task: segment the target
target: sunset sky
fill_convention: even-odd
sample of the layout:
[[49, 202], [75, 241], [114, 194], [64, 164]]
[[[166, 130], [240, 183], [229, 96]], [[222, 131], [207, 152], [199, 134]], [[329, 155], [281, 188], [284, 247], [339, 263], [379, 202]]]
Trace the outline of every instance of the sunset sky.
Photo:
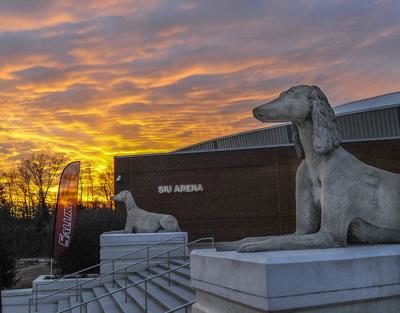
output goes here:
[[21, 158], [33, 152], [48, 151], [65, 153], [70, 160], [93, 161], [100, 170], [111, 163], [114, 155], [120, 155], [169, 151], [207, 139], [265, 126], [251, 116], [252, 108], [270, 99], [282, 90], [297, 84], [317, 84], [324, 90], [333, 105], [400, 90], [400, 1], [359, 1], [337, 0], [306, 1], [202, 0], [194, 1], [152, 0], [0, 0], [0, 122], [0, 170], [11, 167]]

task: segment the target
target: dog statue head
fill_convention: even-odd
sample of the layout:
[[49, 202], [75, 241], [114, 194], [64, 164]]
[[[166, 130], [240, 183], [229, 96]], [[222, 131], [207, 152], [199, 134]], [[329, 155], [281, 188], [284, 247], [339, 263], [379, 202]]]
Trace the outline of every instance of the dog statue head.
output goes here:
[[125, 203], [128, 210], [135, 206], [136, 206], [136, 204], [130, 191], [126, 190], [124, 190], [115, 195], [110, 198], [115, 201], [119, 201]]
[[313, 134], [312, 138], [314, 150], [320, 154], [327, 154], [340, 145], [340, 135], [334, 111], [330, 105], [327, 98], [320, 88], [316, 86], [299, 85], [291, 88], [281, 93], [278, 98], [257, 107], [253, 110], [254, 117], [263, 122], [283, 122], [288, 121], [292, 122], [293, 136], [296, 152], [299, 157], [304, 158], [304, 150], [300, 138], [298, 129], [306, 120], [311, 120], [313, 127]]

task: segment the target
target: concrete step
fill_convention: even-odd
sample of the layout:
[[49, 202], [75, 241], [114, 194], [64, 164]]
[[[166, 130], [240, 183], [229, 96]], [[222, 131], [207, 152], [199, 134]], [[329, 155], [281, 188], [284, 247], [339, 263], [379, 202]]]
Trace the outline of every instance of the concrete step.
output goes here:
[[[170, 279], [172, 283], [173, 284], [177, 285], [191, 292], [192, 292], [191, 282], [190, 279], [183, 277], [176, 273], [172, 272], [170, 274]], [[165, 272], [165, 270], [159, 267], [153, 267], [155, 268], [150, 268], [150, 273], [153, 275], [161, 274]], [[159, 277], [160, 278], [168, 282], [168, 274], [166, 274]]]
[[[132, 291], [137, 288], [131, 288], [127, 290], [128, 302], [129, 300], [132, 301], [138, 308], [139, 306], [139, 312], [145, 312], [145, 307], [143, 303], [144, 302], [140, 300], [140, 295]], [[125, 281], [121, 281], [116, 281], [115, 287], [112, 288], [116, 288], [120, 289], [123, 286], [125, 286]], [[125, 293], [122, 293], [123, 298], [124, 296], [124, 302], [125, 300]], [[110, 284], [111, 286], [113, 285], [111, 284]]]
[[[161, 306], [167, 311], [177, 306], [182, 304], [183, 302], [178, 299], [177, 297], [172, 294], [173, 292], [164, 289], [153, 283], [149, 281], [147, 286], [149, 295], [157, 301], [158, 301]], [[142, 276], [136, 274], [132, 274], [128, 276], [131, 283], [135, 283], [143, 280]], [[143, 283], [138, 285], [144, 295], [144, 291], [145, 292]]]
[[[146, 312], [146, 305], [145, 294], [142, 290], [142, 289], [136, 286], [135, 286], [128, 289], [128, 296], [129, 296], [141, 307], [144, 312]], [[165, 307], [158, 301], [149, 293], [147, 299], [147, 311], [153, 313], [162, 313], [166, 311]], [[125, 280], [117, 280], [117, 284], [121, 287], [125, 287]]]
[[[188, 266], [186, 267], [185, 267], [178, 269], [175, 271], [173, 272], [175, 273], [189, 280], [190, 280], [190, 267]], [[157, 266], [161, 268], [165, 271], [172, 269], [173, 269], [177, 266], [171, 263], [169, 268], [168, 269], [168, 264], [161, 263], [157, 265]]]
[[[122, 312], [127, 313], [144, 313], [144, 312], [141, 306], [135, 302], [132, 298], [128, 296], [126, 299], [125, 295], [125, 291], [115, 293], [112, 295], [117, 304], [120, 308]], [[112, 287], [112, 283], [107, 283], [103, 286], [106, 288], [107, 292], [111, 292], [117, 289], [119, 289], [119, 286]]]
[[2, 300], [3, 306], [10, 305], [28, 305], [29, 299], [33, 294], [32, 288], [28, 288], [26, 289], [18, 289], [2, 290], [1, 293]]
[[[118, 313], [123, 312], [117, 304], [112, 295], [109, 295], [97, 300], [101, 307], [104, 312], [114, 313]], [[97, 287], [92, 289], [96, 297], [98, 297], [108, 293], [107, 289], [103, 287]], [[89, 312], [87, 313], [91, 313], [93, 312]]]
[[[162, 289], [166, 292], [168, 292], [173, 296], [179, 301], [182, 303], [190, 302], [190, 301], [194, 300], [195, 296], [194, 294], [194, 290], [185, 288], [180, 285], [174, 284], [169, 285], [168, 280], [158, 277], [160, 278], [155, 278], [151, 280], [151, 284], [153, 284]], [[141, 279], [145, 279], [147, 277], [146, 273], [139, 272], [135, 274], [138, 275]]]
[[[3, 307], [3, 313], [25, 313], [29, 312], [28, 306], [26, 305], [17, 305], [13, 306], [9, 306]], [[43, 304], [39, 305], [38, 303], [38, 313], [50, 313], [57, 312], [57, 304]], [[35, 313], [35, 307], [31, 305], [31, 313]]]
[[[57, 303], [40, 303], [40, 301], [38, 301], [37, 308], [37, 312], [40, 313], [44, 312], [45, 313], [49, 312], [54, 313], [52, 312], [57, 312]], [[10, 313], [29, 312], [29, 306], [27, 305], [6, 306], [5, 306], [3, 305], [3, 313]], [[35, 313], [36, 307], [35, 302], [31, 302], [30, 312]]]
[[69, 299], [60, 299], [59, 301], [58, 299], [57, 308], [57, 312], [62, 311], [69, 308], [70, 306], [70, 304]]
[[[81, 304], [81, 300], [79, 297], [77, 302], [76, 297], [75, 295], [73, 296], [69, 296], [70, 306], [71, 307], [72, 307], [79, 304], [80, 302]], [[77, 307], [73, 309], [69, 312], [67, 313], [80, 313], [80, 307]], [[47, 311], [43, 311], [45, 312], [47, 313]], [[83, 310], [82, 311], [83, 313]]]
[[180, 258], [172, 258], [171, 260], [170, 258], [170, 263], [174, 264], [178, 266], [182, 265], [186, 263], [190, 262], [190, 258], [184, 258], [186, 259]]
[[[103, 313], [103, 311], [100, 305], [97, 300], [96, 300], [87, 304], [87, 308], [86, 312], [89, 313]], [[86, 290], [82, 292], [82, 301], [85, 302], [86, 302], [96, 297], [95, 292], [94, 294], [93, 290]]]

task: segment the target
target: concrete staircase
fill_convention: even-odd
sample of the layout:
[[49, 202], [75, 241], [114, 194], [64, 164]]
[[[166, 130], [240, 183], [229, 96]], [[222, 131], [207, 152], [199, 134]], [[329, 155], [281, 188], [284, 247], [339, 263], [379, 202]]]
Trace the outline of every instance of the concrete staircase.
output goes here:
[[[102, 234], [101, 249], [101, 263], [95, 265], [58, 279], [51, 279], [43, 274], [33, 281], [33, 288], [21, 290], [10, 290], [2, 291], [3, 313], [96, 313], [100, 312], [109, 313], [154, 313], [191, 312], [191, 306], [194, 302], [195, 295], [191, 285], [189, 254], [187, 248], [191, 245], [209, 241], [213, 247], [214, 239], [210, 237], [198, 239], [187, 244], [187, 233], [139, 234], [113, 234]], [[88, 271], [99, 267], [100, 273], [81, 276]]]
[[[170, 273], [170, 284], [168, 274], [150, 280], [147, 284], [147, 297], [144, 283], [132, 287], [125, 290], [114, 293], [93, 301], [83, 306], [81, 311], [79, 307], [66, 311], [73, 313], [83, 312], [92, 313], [160, 313], [167, 312], [182, 305], [190, 302], [194, 300], [194, 292], [190, 283], [190, 268], [182, 268]], [[54, 313], [59, 312], [77, 305], [81, 302], [86, 302], [117, 290], [131, 284], [137, 283], [154, 275], [160, 274], [168, 270], [167, 264], [160, 263], [150, 268], [150, 273], [146, 270], [141, 272], [129, 273], [126, 281], [124, 277], [117, 278], [114, 283], [110, 281], [102, 284], [96, 287], [82, 289], [80, 299], [77, 300], [75, 295], [71, 295], [61, 299], [54, 303], [38, 304], [38, 313]], [[184, 261], [176, 260], [170, 260], [170, 269], [182, 265]], [[187, 311], [183, 308], [174, 312], [191, 312], [189, 307]], [[31, 308], [31, 313], [35, 312], [34, 304]], [[147, 312], [146, 309], [146, 301], [147, 303]]]
[[[190, 307], [172, 310], [180, 306], [194, 301], [194, 292], [191, 286], [190, 277], [190, 271], [189, 267], [184, 267], [170, 273], [155, 278], [148, 281], [147, 286], [147, 297], [144, 283], [142, 283], [124, 290], [103, 297], [99, 299], [92, 300], [117, 290], [126, 286], [139, 282], [156, 275], [163, 273], [168, 270], [168, 264], [160, 263], [152, 266], [149, 271], [146, 270], [138, 272], [128, 273], [126, 282], [124, 277], [116, 277], [115, 282], [111, 281], [100, 283], [98, 285], [84, 288], [79, 292], [78, 301], [74, 291], [67, 295], [60, 296], [45, 303], [39, 302], [37, 306], [37, 313], [54, 313], [64, 311], [70, 313], [156, 313], [173, 312], [184, 313], [191, 312]], [[7, 298], [3, 293], [3, 313], [35, 313], [35, 302], [31, 303], [31, 307], [29, 311], [27, 300], [27, 296], [32, 296], [32, 289], [24, 289], [19, 303], [15, 303], [15, 296], [13, 299], [13, 305], [7, 305]], [[170, 270], [183, 265], [185, 261], [177, 259], [170, 259]], [[85, 305], [71, 309], [70, 308], [79, 304], [93, 300]]]

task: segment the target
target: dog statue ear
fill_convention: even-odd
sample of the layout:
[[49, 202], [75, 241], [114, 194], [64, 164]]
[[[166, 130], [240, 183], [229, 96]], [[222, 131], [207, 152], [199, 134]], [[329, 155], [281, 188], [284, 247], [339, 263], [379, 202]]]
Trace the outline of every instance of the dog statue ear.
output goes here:
[[136, 204], [132, 194], [130, 191], [126, 190], [125, 194], [126, 204], [127, 209], [129, 210], [134, 207], [136, 206]]
[[303, 147], [301, 141], [299, 133], [298, 128], [295, 124], [292, 123], [292, 137], [295, 148], [296, 154], [298, 157], [303, 159], [305, 156]]
[[340, 134], [338, 126], [336, 120], [336, 116], [325, 95], [318, 86], [313, 86], [313, 89], [310, 95], [310, 100], [312, 104], [312, 111], [313, 133], [313, 144], [314, 148], [318, 153], [322, 154], [326, 154], [330, 152], [340, 145]]

